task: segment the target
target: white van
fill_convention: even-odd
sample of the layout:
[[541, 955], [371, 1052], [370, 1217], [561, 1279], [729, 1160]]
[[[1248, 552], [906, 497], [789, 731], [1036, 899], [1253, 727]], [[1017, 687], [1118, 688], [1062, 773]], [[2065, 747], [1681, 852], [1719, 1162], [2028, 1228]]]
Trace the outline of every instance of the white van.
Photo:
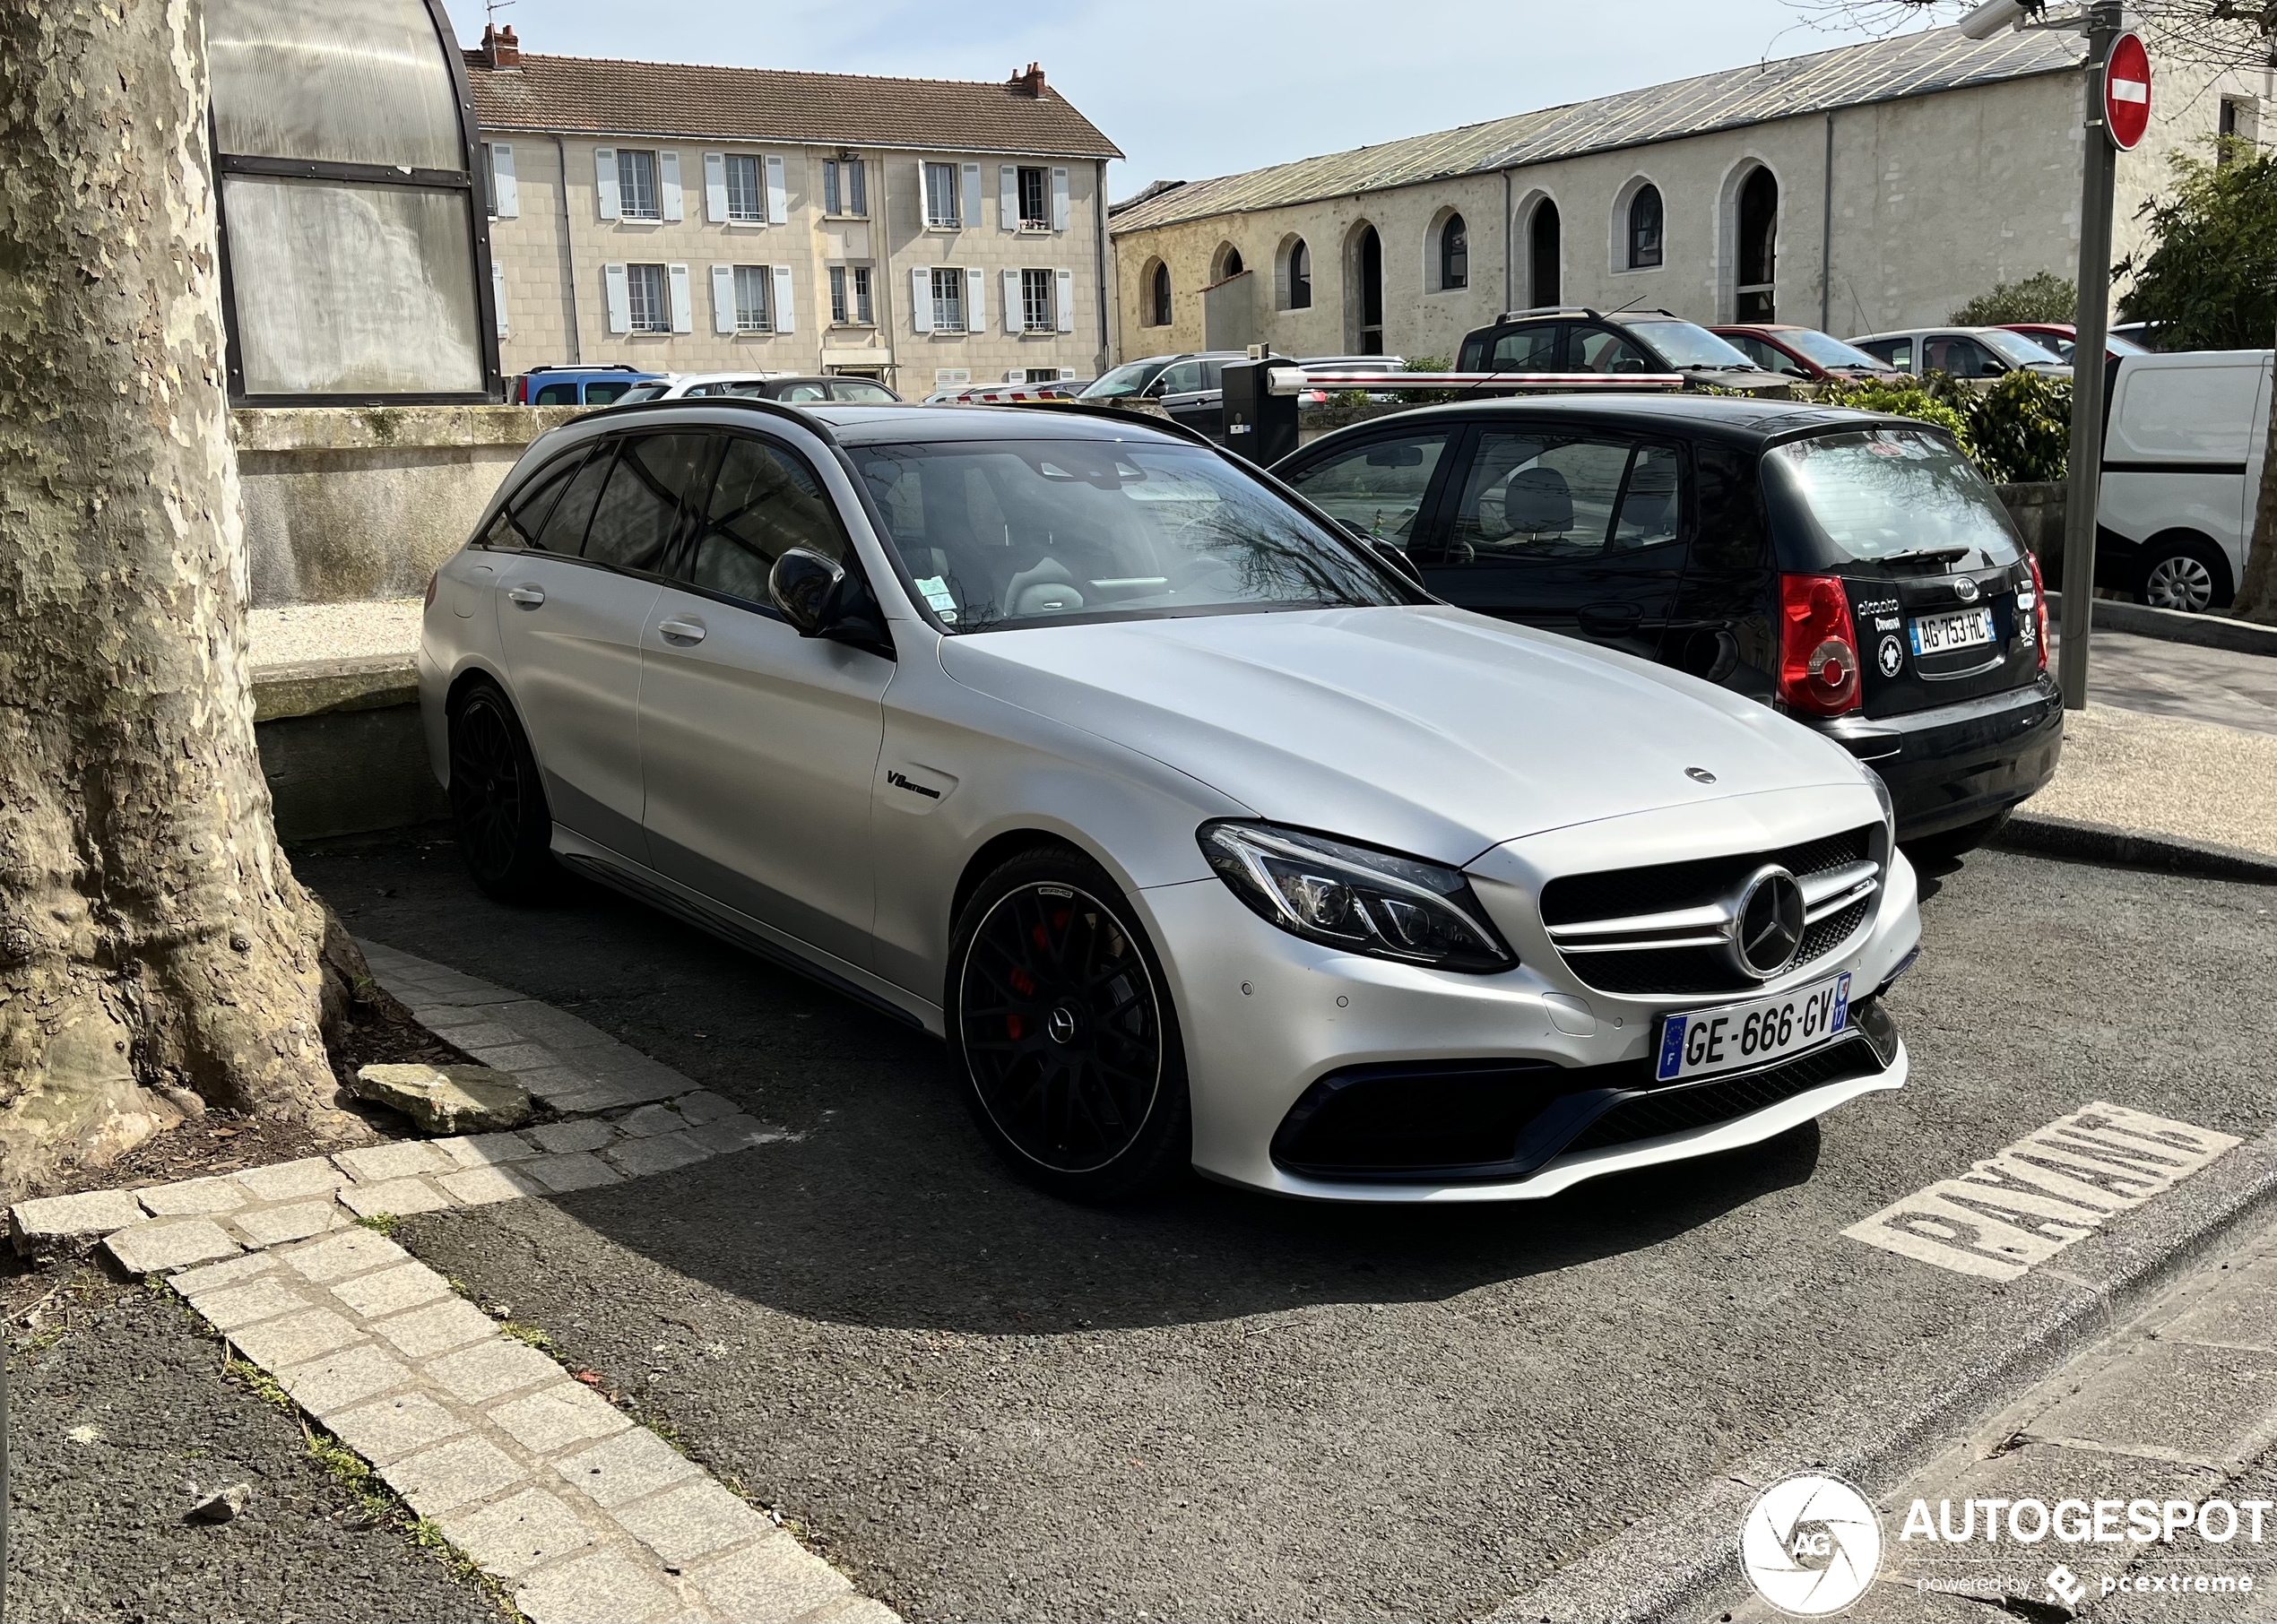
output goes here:
[[2254, 523], [2270, 419], [2273, 351], [2263, 350], [2128, 355], [2119, 360], [2108, 415], [2099, 508], [2098, 583], [2132, 591], [2142, 603], [2193, 612], [2228, 608], [2243, 571]]

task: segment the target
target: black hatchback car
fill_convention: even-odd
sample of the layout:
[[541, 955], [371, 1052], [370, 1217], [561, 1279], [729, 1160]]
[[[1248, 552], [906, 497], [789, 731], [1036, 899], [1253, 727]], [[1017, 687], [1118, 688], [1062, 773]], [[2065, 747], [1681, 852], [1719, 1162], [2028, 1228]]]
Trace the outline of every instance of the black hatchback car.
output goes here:
[[1943, 431], [1914, 419], [1738, 398], [1666, 395], [1524, 398], [1420, 409], [1330, 433], [1272, 470], [1332, 517], [1403, 550], [1433, 592], [1456, 605], [1586, 639], [1737, 689], [1837, 739], [1880, 773], [1894, 799], [1900, 837], [1927, 854], [1958, 853], [1978, 842], [2054, 773], [2062, 742], [2061, 695], [2046, 669], [2047, 615], [2038, 570], [1992, 488]]

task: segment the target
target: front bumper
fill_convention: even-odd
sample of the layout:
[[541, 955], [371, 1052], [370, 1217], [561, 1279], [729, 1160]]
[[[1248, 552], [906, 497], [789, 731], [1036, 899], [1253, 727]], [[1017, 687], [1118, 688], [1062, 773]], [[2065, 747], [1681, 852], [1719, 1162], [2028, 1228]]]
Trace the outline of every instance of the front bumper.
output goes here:
[[[1729, 1094], [1737, 1115], [1681, 1113], [1656, 1119], [1668, 1129], [1591, 1145], [1588, 1130], [1632, 1094], [1671, 1105], [1684, 1090], [1635, 1087], [1646, 1065], [1657, 1014], [1731, 1002], [1730, 994], [1619, 998], [1583, 987], [1545, 946], [1518, 939], [1521, 966], [1497, 976], [1461, 975], [1340, 953], [1278, 931], [1252, 914], [1216, 878], [1147, 889], [1137, 897], [1159, 948], [1181, 1018], [1191, 1093], [1195, 1168], [1214, 1179], [1294, 1196], [1341, 1201], [1411, 1204], [1545, 1198], [1587, 1178], [1719, 1151], [1771, 1137], [1864, 1093], [1903, 1086], [1909, 1062], [1893, 1030], [1870, 1063], [1839, 1068], [1844, 1075], [1753, 1106], [1742, 1089]], [[1460, 1063], [1522, 1075], [1519, 1086], [1533, 1086], [1544, 1068], [1590, 1074], [1563, 1080], [1597, 1096], [1580, 1119], [1541, 1130], [1571, 1129], [1527, 1172], [1507, 1177], [1322, 1177], [1276, 1157], [1273, 1147], [1294, 1109], [1320, 1079], [1365, 1067], [1424, 1070]], [[1911, 866], [1894, 855], [1873, 919], [1841, 950], [1764, 986], [1768, 995], [1847, 970], [1861, 1002], [1895, 976], [1918, 945], [1918, 896]]]
[[1848, 748], [1881, 776], [1893, 799], [1900, 841], [1931, 835], [1993, 816], [2030, 797], [2054, 775], [2060, 755], [2063, 727], [2062, 692], [2052, 677], [2043, 672], [2024, 687], [1909, 713], [1880, 718], [1850, 715], [1808, 724]]

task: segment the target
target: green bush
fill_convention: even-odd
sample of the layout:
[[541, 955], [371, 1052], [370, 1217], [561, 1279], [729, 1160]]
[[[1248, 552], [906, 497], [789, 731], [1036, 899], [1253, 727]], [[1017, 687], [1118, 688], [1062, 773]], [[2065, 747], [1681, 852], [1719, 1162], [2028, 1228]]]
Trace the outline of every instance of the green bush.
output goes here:
[[1917, 419], [1948, 429], [1973, 456], [1970, 436], [1971, 426], [1967, 411], [1938, 395], [1938, 385], [1947, 381], [1935, 374], [1928, 381], [1831, 383], [1822, 385], [1818, 398], [1821, 404]]
[[2158, 322], [2160, 344], [2171, 350], [2266, 348], [2277, 320], [2277, 153], [2238, 145], [2219, 164], [2184, 153], [2172, 160], [2176, 191], [2144, 206], [2153, 246], [2120, 262], [2114, 274], [2134, 278], [2118, 304], [2121, 319]]
[[1918, 382], [1827, 384], [1817, 397], [1822, 404], [1917, 419], [1947, 429], [1988, 479], [1997, 483], [2062, 479], [2066, 473], [2072, 384], [2029, 371], [2009, 373], [1989, 388], [1978, 392], [1935, 372]]
[[[1409, 404], [1431, 404], [1451, 401], [1457, 398], [1457, 392], [1447, 389], [1416, 389], [1398, 391], [1398, 400]], [[1424, 373], [1443, 372], [1450, 369], [1450, 358], [1424, 355], [1407, 358], [1407, 370]]]
[[2078, 299], [2075, 281], [2042, 271], [2013, 282], [2001, 282], [1954, 311], [1949, 319], [1956, 324], [1991, 326], [2023, 322], [2070, 323], [2075, 319]]

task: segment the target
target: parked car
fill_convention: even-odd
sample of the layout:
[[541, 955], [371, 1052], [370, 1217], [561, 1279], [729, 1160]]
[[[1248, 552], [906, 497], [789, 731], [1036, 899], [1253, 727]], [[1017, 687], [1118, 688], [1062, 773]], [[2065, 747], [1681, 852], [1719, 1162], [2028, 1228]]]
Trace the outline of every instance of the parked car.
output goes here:
[[2052, 376], [2068, 376], [2071, 369], [2056, 354], [2025, 336], [2002, 326], [1921, 328], [1852, 338], [1848, 342], [1899, 372], [1922, 376], [1935, 371], [1958, 379], [1996, 378], [2013, 370], [2028, 369]]
[[[2077, 347], [2075, 324], [2068, 323], [2015, 323], [2004, 324], [2006, 330], [2019, 333], [2048, 350], [2068, 366], [2073, 363]], [[2106, 356], [2113, 360], [2126, 355], [2148, 354], [2153, 352], [2118, 333], [2107, 333]]]
[[1877, 781], [1841, 747], [1707, 683], [1432, 600], [1398, 560], [1199, 436], [1106, 408], [862, 409], [712, 398], [621, 407], [541, 436], [506, 477], [470, 543], [437, 572], [419, 656], [424, 727], [475, 880], [503, 898], [543, 896], [558, 860], [947, 1040], [978, 1131], [1018, 1170], [1069, 1197], [1113, 1198], [1195, 1166], [1216, 1179], [1296, 1196], [1385, 1202], [1544, 1197], [1584, 1179], [1766, 1139], [1867, 1091], [1901, 1086], [1909, 1062], [1881, 996], [1918, 950], [1917, 886]]
[[656, 400], [729, 396], [801, 402], [837, 402], [865, 404], [899, 403], [902, 398], [883, 384], [870, 377], [731, 372], [723, 373], [667, 375], [636, 387], [621, 397], [622, 403], [634, 404]]
[[543, 406], [604, 405], [615, 402], [634, 387], [662, 376], [621, 363], [591, 367], [575, 366], [536, 367], [514, 378], [508, 403]]
[[1709, 329], [1764, 371], [1812, 381], [1885, 379], [1898, 376], [1888, 364], [1818, 330], [1779, 323], [1719, 326]]
[[2098, 583], [2130, 591], [2144, 604], [2194, 612], [2229, 608], [2242, 574], [2254, 525], [2270, 425], [2272, 350], [2126, 355], [2117, 365], [2107, 422], [2098, 516]]
[[1457, 370], [1467, 372], [1635, 374], [1682, 374], [1695, 386], [1746, 390], [1785, 385], [1790, 381], [1760, 367], [1747, 356], [1704, 327], [1662, 311], [1601, 313], [1587, 307], [1559, 307], [1506, 313], [1496, 324], [1467, 333], [1459, 350]]
[[[1118, 366], [1080, 392], [1077, 398], [1103, 402], [1136, 397], [1157, 401], [1174, 422], [1222, 443], [1224, 433], [1222, 374], [1226, 364], [1248, 360], [1247, 351], [1216, 351], [1148, 358]], [[1310, 358], [1294, 363], [1306, 370], [1397, 372], [1406, 369], [1405, 358], [1395, 356]], [[1328, 390], [1310, 391], [1309, 404], [1322, 404], [1329, 398]], [[1393, 393], [1381, 392], [1370, 394], [1371, 400], [1390, 400]]]
[[1994, 491], [1944, 433], [1913, 419], [1778, 402], [1668, 394], [1509, 399], [1426, 408], [1329, 434], [1276, 465], [1274, 472], [1337, 519], [1405, 549], [1433, 594], [1467, 609], [1566, 635], [1715, 682], [1790, 716], [1872, 764], [1893, 795], [1899, 839], [1941, 856], [1970, 849], [2054, 773], [2061, 741], [2061, 695], [2046, 670], [2045, 616], [2037, 570]]
[[2125, 339], [2147, 353], [2163, 353], [2167, 347], [2160, 340], [2161, 330], [2168, 324], [2157, 322], [2137, 321], [2116, 324], [2109, 328], [2109, 336]]

